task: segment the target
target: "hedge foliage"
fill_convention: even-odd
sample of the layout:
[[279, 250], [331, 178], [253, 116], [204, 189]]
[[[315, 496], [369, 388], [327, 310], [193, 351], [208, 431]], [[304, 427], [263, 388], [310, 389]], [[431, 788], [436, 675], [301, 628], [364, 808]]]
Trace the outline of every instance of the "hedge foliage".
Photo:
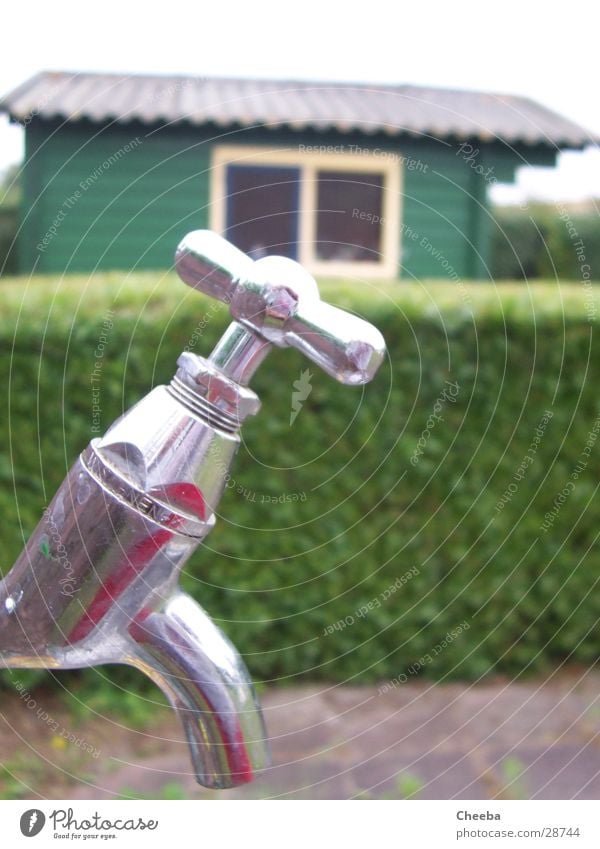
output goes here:
[[586, 211], [568, 205], [538, 204], [524, 209], [512, 207], [495, 207], [494, 212], [495, 225], [492, 231], [490, 272], [493, 279], [522, 279], [529, 280], [541, 278], [583, 280], [582, 267], [590, 279], [598, 279], [600, 275], [600, 230], [597, 211], [593, 209]]
[[15, 274], [17, 270], [17, 257], [16, 242], [18, 227], [18, 221], [19, 217], [17, 208], [0, 204], [0, 276], [6, 275]]
[[[389, 361], [372, 384], [360, 390], [340, 386], [292, 351], [274, 351], [253, 380], [264, 410], [247, 424], [230, 485], [221, 503], [218, 526], [186, 567], [183, 583], [240, 647], [256, 680], [285, 682], [298, 676], [356, 683], [422, 674], [436, 679], [545, 671], [567, 659], [589, 664], [599, 657], [597, 581], [599, 572], [597, 487], [600, 471], [600, 445], [593, 445], [599, 415], [600, 353], [595, 323], [598, 296], [578, 285], [433, 285], [324, 283], [324, 297], [369, 319], [381, 329], [389, 345]], [[104, 427], [154, 385], [170, 380], [178, 353], [192, 341], [192, 349], [207, 354], [227, 322], [227, 315], [168, 275], [141, 275], [124, 279], [116, 275], [6, 282], [1, 288], [0, 365], [5, 397], [0, 459], [3, 568], [8, 570], [75, 457], [92, 436], [90, 375], [107, 314], [111, 323], [102, 358], [101, 401]], [[312, 390], [290, 427], [293, 386], [308, 365]]]

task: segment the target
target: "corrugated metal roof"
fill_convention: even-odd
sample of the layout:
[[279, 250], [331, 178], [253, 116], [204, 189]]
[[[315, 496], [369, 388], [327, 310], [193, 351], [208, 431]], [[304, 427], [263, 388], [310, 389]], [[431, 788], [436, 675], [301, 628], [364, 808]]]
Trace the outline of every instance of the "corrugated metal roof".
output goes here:
[[524, 97], [403, 85], [393, 86], [370, 84], [284, 81], [56, 72], [42, 72], [0, 99], [0, 110], [23, 124], [37, 116], [74, 121], [86, 119], [96, 122], [115, 121], [123, 123], [139, 120], [146, 124], [184, 122], [196, 125], [289, 127], [297, 131], [309, 128], [347, 133], [354, 131], [369, 134], [383, 132], [393, 136], [407, 133], [419, 136], [473, 138], [486, 142], [497, 138], [510, 143], [547, 144], [559, 147], [578, 148], [598, 141], [583, 128], [541, 105]]

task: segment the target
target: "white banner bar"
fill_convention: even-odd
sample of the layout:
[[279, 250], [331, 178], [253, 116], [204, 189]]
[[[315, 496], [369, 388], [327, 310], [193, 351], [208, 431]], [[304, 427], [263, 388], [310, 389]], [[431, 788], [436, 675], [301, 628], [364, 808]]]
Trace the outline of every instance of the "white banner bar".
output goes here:
[[580, 849], [597, 849], [600, 845], [600, 805], [591, 801], [467, 801], [228, 801], [224, 798], [212, 801], [0, 801], [1, 846], [54, 847], [71, 843], [128, 847], [170, 847], [213, 846], [219, 849], [237, 845], [258, 846], [262, 849], [303, 849], [331, 844], [348, 849], [363, 849], [380, 841], [384, 846], [443, 849], [450, 846], [478, 847], [489, 846], [503, 847], [570, 846]]

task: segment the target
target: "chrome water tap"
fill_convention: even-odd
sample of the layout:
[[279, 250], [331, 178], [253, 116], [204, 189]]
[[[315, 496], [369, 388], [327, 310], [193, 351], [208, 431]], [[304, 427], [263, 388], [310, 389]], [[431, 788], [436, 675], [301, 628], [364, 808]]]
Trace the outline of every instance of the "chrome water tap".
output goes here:
[[177, 373], [169, 385], [156, 387], [85, 449], [68, 474], [9, 574], [0, 584], [0, 667], [77, 668], [119, 662], [142, 669], [163, 691], [182, 721], [198, 782], [210, 788], [225, 788], [251, 781], [256, 771], [268, 765], [268, 745], [261, 712], [244, 663], [231, 643], [200, 606], [177, 586], [182, 565], [214, 526], [216, 508], [239, 443], [239, 428], [245, 418], [256, 413], [261, 404], [247, 383], [272, 347], [295, 347], [343, 384], [359, 385], [372, 379], [386, 351], [381, 333], [365, 321], [321, 301], [315, 281], [298, 263], [284, 257], [267, 257], [254, 261], [221, 237], [209, 231], [194, 231], [184, 238], [176, 250], [175, 267], [185, 283], [228, 304], [233, 321], [207, 360], [188, 351], [179, 356]]

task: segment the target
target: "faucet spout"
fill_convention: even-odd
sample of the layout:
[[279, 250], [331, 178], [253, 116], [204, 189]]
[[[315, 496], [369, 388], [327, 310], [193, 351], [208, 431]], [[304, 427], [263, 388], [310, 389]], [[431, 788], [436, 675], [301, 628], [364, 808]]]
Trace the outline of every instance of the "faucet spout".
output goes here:
[[167, 602], [162, 610], [141, 611], [128, 628], [132, 643], [132, 654], [128, 661], [146, 674], [163, 690], [180, 719], [189, 745], [192, 762], [198, 782], [207, 787], [218, 789], [230, 788], [251, 781], [256, 773], [269, 765], [269, 752], [266, 732], [253, 687], [243, 662], [234, 646], [197, 603], [183, 592], [177, 592]]

